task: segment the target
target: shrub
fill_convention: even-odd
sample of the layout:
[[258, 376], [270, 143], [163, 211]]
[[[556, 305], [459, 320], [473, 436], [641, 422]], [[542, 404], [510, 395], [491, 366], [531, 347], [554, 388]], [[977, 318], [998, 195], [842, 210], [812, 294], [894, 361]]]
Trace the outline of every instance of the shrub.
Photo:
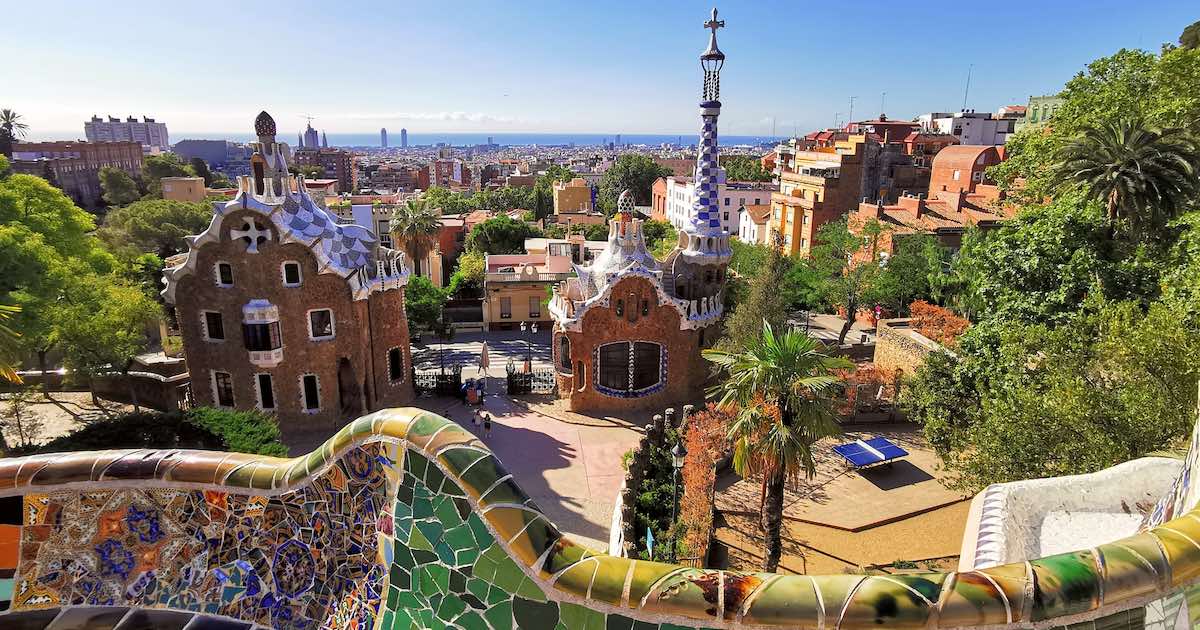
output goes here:
[[234, 411], [203, 407], [189, 410], [188, 419], [194, 424], [210, 431], [217, 435], [224, 441], [226, 450], [238, 452], [277, 456], [287, 456], [287, 447], [279, 442], [280, 431], [276, 422], [272, 417], [257, 411]]
[[948, 309], [921, 301], [911, 303], [909, 310], [912, 318], [912, 326], [921, 334], [945, 346], [956, 346], [957, 339], [970, 327], [970, 322], [966, 319], [957, 315]]
[[211, 408], [196, 408], [185, 412], [143, 412], [129, 413], [91, 424], [52, 441], [41, 448], [39, 452], [52, 452], [94, 450], [121, 448], [185, 448], [230, 451], [275, 456], [287, 456], [287, 447], [279, 441], [280, 433], [274, 418], [258, 412], [234, 411]]

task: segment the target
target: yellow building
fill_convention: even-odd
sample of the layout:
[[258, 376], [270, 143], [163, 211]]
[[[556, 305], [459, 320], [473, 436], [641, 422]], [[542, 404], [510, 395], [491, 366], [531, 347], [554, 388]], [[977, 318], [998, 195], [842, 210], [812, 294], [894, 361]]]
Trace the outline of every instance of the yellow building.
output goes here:
[[573, 265], [587, 263], [605, 247], [606, 241], [585, 241], [581, 235], [573, 235], [567, 239], [532, 238], [525, 241], [526, 254], [486, 255], [485, 260], [485, 276], [483, 312], [484, 325], [489, 330], [508, 330], [517, 328], [522, 321], [550, 324], [551, 318], [545, 304], [549, 297], [548, 288], [574, 275]]
[[591, 189], [583, 178], [575, 178], [568, 182], [556, 182], [553, 186], [553, 201], [555, 214], [571, 213], [569, 214], [590, 213], [592, 209]]
[[779, 191], [772, 193], [768, 234], [777, 232], [781, 236], [784, 252], [788, 254], [799, 253], [807, 256], [811, 251], [818, 231], [822, 225], [857, 208], [862, 182], [861, 150], [864, 138], [860, 135], [836, 142], [833, 146], [821, 146], [795, 152], [782, 160], [779, 175]]
[[168, 200], [191, 202], [202, 202], [206, 195], [206, 188], [202, 177], [165, 177], [161, 179], [162, 197]]

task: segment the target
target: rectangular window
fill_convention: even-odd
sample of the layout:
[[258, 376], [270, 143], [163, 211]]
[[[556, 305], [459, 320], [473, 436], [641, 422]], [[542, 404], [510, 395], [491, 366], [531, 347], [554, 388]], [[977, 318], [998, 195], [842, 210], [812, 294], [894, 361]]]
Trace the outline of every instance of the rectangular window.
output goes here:
[[529, 317], [532, 319], [540, 318], [541, 316], [540, 310], [541, 306], [541, 300], [539, 296], [529, 296]]
[[314, 340], [328, 339], [333, 338], [335, 334], [332, 313], [331, 309], [318, 309], [309, 312], [309, 330], [310, 338]]
[[280, 326], [279, 322], [243, 324], [244, 340], [247, 351], [259, 352], [273, 350], [280, 348], [281, 344]]
[[225, 340], [222, 316], [219, 312], [205, 311], [205, 330], [206, 338], [210, 340]]
[[661, 347], [658, 343], [636, 342], [633, 345], [633, 378], [632, 389], [641, 390], [658, 384], [661, 379]]
[[319, 410], [320, 406], [318, 380], [316, 375], [310, 374], [302, 376], [302, 386], [304, 407], [306, 411], [314, 411]]
[[259, 407], [264, 410], [270, 410], [275, 408], [272, 375], [263, 373], [257, 375], [257, 379], [259, 400]]
[[512, 315], [511, 308], [511, 297], [500, 297], [500, 317], [503, 319], [511, 319]]
[[234, 281], [233, 278], [232, 266], [228, 263], [217, 263], [217, 278], [219, 286], [228, 287], [233, 286]]
[[235, 403], [234, 398], [231, 374], [224, 372], [214, 372], [214, 386], [216, 401], [217, 405], [223, 407], [233, 407]]
[[731, 202], [731, 198], [726, 197], [724, 200], [724, 204], [725, 206], [729, 206]]
[[393, 348], [389, 350], [388, 358], [389, 381], [396, 382], [403, 380], [403, 354], [400, 348]]
[[283, 275], [284, 285], [290, 287], [296, 287], [301, 285], [301, 271], [299, 263], [293, 262], [288, 262], [283, 264]]

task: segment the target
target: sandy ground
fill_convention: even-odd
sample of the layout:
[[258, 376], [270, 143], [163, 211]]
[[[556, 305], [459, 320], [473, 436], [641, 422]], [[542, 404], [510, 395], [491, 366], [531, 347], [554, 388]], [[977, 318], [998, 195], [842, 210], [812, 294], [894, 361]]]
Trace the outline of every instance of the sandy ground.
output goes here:
[[[50, 392], [49, 397], [44, 397], [39, 393], [34, 399], [29, 411], [41, 427], [32, 443], [41, 444], [72, 432], [90, 423], [124, 413], [132, 411], [132, 406], [101, 400], [101, 406], [94, 405], [90, 392]], [[8, 444], [16, 446], [19, 442], [16, 431], [11, 429], [4, 432], [4, 436]], [[7, 411], [5, 402], [10, 396], [4, 393], [0, 398], [0, 414]]]

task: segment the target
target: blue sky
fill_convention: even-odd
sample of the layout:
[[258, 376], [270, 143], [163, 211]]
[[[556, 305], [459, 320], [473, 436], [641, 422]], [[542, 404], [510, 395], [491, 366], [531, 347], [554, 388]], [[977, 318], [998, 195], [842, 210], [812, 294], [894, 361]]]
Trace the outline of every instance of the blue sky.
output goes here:
[[[696, 129], [700, 72], [696, 58], [707, 42], [703, 24], [712, 3], [661, 0], [584, 2], [410, 1], [358, 2], [81, 2], [15, 1], [3, 10], [11, 25], [0, 40], [0, 105], [22, 112], [36, 138], [82, 136], [82, 122], [93, 114], [150, 115], [168, 123], [174, 139], [192, 132], [246, 131], [260, 108], [273, 112], [283, 134], [302, 127], [304, 113], [330, 133], [376, 132], [381, 126], [413, 132], [493, 131], [501, 132], [690, 133]], [[894, 118], [960, 108], [968, 65], [974, 64], [968, 107], [985, 111], [1057, 89], [1090, 60], [1125, 47], [1158, 48], [1200, 17], [1200, 3], [1189, 1], [1052, 0], [1014, 3], [945, 2], [737, 1], [717, 5], [727, 24], [718, 41], [729, 58], [722, 74], [723, 134], [766, 135], [775, 117], [779, 135], [832, 125], [838, 113], [844, 121], [854, 95], [856, 120], [879, 113], [881, 92], [886, 92], [886, 112]]]

